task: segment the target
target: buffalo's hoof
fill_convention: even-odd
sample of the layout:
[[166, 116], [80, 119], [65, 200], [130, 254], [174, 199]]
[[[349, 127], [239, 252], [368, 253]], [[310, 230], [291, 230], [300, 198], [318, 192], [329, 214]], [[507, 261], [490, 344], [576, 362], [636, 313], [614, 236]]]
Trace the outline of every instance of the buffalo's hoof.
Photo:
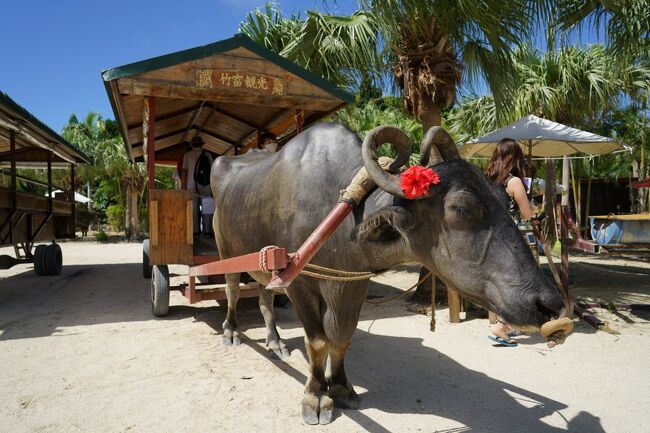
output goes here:
[[305, 394], [302, 400], [302, 415], [303, 421], [307, 424], [311, 425], [315, 425], [319, 423], [319, 419], [318, 415], [319, 411], [319, 400], [317, 395], [311, 394]]
[[348, 383], [345, 386], [340, 384], [330, 384], [328, 390], [327, 394], [334, 402], [334, 406], [341, 409], [358, 409], [360, 405], [360, 398], [353, 389], [352, 385]]
[[317, 396], [313, 394], [305, 394], [302, 401], [302, 417], [304, 422], [309, 425], [324, 424], [328, 424], [332, 421], [333, 409], [333, 400], [325, 395]]
[[225, 346], [238, 346], [242, 343], [241, 342], [238, 331], [224, 331], [224, 334], [222, 338], [222, 341]]
[[270, 352], [270, 357], [274, 359], [283, 360], [290, 357], [290, 353], [286, 348], [278, 349], [273, 349], [269, 348]]
[[332, 421], [334, 403], [332, 399], [326, 395], [320, 396], [319, 424], [323, 425], [328, 424]]
[[290, 357], [290, 353], [282, 340], [277, 341], [267, 341], [267, 346], [269, 351], [271, 351], [271, 357], [282, 360]]

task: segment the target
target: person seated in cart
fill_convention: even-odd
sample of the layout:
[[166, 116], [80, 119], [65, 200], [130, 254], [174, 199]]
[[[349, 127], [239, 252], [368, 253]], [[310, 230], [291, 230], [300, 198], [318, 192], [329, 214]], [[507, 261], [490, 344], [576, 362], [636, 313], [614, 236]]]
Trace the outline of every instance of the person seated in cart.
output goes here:
[[200, 237], [201, 233], [207, 236], [211, 235], [211, 226], [208, 222], [201, 227], [202, 218], [201, 207], [202, 200], [208, 202], [212, 197], [210, 185], [210, 172], [213, 159], [212, 155], [203, 149], [204, 141], [200, 136], [195, 136], [190, 143], [191, 149], [183, 156], [182, 173], [182, 188], [192, 191], [193, 211], [193, 232], [195, 238]]
[[260, 149], [266, 150], [271, 153], [274, 153], [279, 150], [279, 146], [277, 141], [277, 137], [273, 133], [269, 132], [262, 133], [261, 140]]

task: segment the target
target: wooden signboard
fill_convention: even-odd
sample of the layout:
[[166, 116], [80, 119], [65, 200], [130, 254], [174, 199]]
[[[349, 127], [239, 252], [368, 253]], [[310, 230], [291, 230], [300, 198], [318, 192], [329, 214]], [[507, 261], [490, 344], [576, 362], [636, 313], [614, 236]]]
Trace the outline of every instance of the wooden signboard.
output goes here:
[[280, 77], [240, 71], [236, 70], [204, 69], [196, 69], [196, 86], [202, 88], [207, 88], [211, 89], [218, 88], [244, 89], [262, 94], [281, 96], [286, 95], [286, 88], [284, 79]]
[[149, 191], [149, 229], [150, 245], [149, 260], [151, 265], [172, 264], [193, 264], [193, 223], [191, 190], [165, 190], [155, 189]]

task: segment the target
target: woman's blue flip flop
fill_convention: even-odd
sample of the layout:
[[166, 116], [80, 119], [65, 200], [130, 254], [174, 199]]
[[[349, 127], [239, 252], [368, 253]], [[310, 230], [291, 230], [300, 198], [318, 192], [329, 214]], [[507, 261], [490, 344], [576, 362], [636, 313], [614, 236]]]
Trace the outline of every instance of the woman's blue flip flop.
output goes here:
[[517, 347], [518, 344], [515, 339], [509, 338], [507, 340], [497, 336], [488, 336], [489, 339], [499, 345], [505, 346], [508, 347]]

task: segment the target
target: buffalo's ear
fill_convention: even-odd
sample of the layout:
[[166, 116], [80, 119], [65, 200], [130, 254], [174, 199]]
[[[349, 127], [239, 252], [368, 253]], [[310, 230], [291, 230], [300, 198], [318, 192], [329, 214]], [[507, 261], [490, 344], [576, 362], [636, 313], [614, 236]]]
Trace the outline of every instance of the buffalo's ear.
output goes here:
[[390, 242], [402, 237], [402, 233], [406, 230], [412, 227], [414, 219], [412, 213], [403, 207], [395, 206], [388, 206], [370, 215], [354, 228], [351, 238], [360, 242]]

